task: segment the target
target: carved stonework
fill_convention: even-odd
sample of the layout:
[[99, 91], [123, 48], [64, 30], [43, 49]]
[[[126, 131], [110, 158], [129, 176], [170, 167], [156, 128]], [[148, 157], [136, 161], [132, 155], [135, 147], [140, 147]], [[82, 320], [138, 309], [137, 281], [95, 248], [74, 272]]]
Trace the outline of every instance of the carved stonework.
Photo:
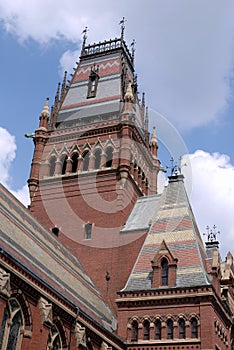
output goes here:
[[50, 303], [45, 299], [41, 297], [39, 300], [39, 304], [40, 314], [42, 321], [42, 323], [53, 323], [52, 304]]
[[103, 341], [101, 345], [101, 350], [112, 350], [112, 347], [108, 346], [108, 344]]
[[78, 347], [80, 345], [86, 346], [86, 336], [85, 327], [83, 327], [77, 322], [76, 322], [74, 331], [76, 340], [76, 346]]
[[0, 294], [1, 294], [8, 297], [10, 296], [10, 289], [11, 291], [10, 284], [10, 274], [5, 271], [6, 270], [0, 269]]

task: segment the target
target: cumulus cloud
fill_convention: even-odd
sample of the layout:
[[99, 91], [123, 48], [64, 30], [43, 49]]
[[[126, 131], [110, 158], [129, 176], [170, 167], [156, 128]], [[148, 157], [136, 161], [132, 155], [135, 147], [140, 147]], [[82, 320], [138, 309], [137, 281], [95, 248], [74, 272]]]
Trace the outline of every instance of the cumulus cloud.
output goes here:
[[[231, 95], [230, 82], [233, 65], [233, 37], [234, 25], [233, 18], [234, 4], [232, 0], [223, 1], [219, 0], [193, 0], [189, 1], [179, 0], [174, 1], [166, 0], [148, 0], [146, 4], [135, 5], [135, 1], [129, 0], [126, 7], [126, 1], [110, 2], [106, 0], [83, 2], [75, 0], [57, 1], [28, 1], [25, 7], [25, 0], [0, 0], [0, 22], [6, 31], [16, 36], [21, 42], [32, 39], [42, 44], [47, 44], [52, 40], [66, 40], [78, 44], [79, 51], [82, 38], [81, 32], [85, 26], [89, 26], [88, 42], [98, 41], [118, 36], [120, 32], [118, 22], [124, 15], [127, 19], [125, 32], [128, 40], [136, 39], [136, 67], [140, 75], [140, 85], [148, 94], [148, 105], [162, 113], [180, 129], [189, 129], [207, 124], [213, 121], [217, 121], [227, 107]], [[75, 60], [72, 64], [67, 61], [74, 59], [74, 53], [68, 50], [61, 60], [62, 70], [75, 66]]]
[[0, 181], [6, 186], [7, 184], [10, 180], [10, 176], [9, 172], [12, 161], [15, 159], [16, 153], [16, 148], [15, 137], [10, 134], [7, 130], [1, 127], [0, 128]]
[[234, 171], [234, 167], [231, 163], [228, 155], [217, 153], [209, 153], [202, 150], [197, 150], [195, 153], [185, 156], [183, 160], [185, 163], [189, 158], [192, 168], [192, 178], [186, 174], [186, 167], [182, 168], [185, 175], [185, 183], [186, 187], [192, 183], [192, 189], [191, 202], [197, 221], [201, 233], [205, 233], [207, 225], [212, 228], [214, 224], [221, 233], [217, 238], [221, 243], [221, 252], [224, 256], [233, 246], [234, 242], [233, 213], [234, 213], [234, 189], [233, 185]]
[[12, 192], [23, 204], [28, 205], [29, 203], [29, 198], [27, 186], [25, 186], [17, 191], [13, 191], [11, 188], [11, 184], [12, 180], [10, 173], [10, 171], [11, 165], [14, 160], [16, 156], [16, 151], [17, 147], [16, 144], [15, 137], [9, 133], [6, 129], [0, 127], [0, 182]]

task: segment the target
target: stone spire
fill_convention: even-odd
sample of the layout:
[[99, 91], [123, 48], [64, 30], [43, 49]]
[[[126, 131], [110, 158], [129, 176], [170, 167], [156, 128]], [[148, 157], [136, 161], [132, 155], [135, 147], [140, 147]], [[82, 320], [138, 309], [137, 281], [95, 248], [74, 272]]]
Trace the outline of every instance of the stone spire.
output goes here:
[[48, 127], [48, 122], [50, 117], [49, 104], [49, 98], [47, 98], [44, 106], [42, 111], [40, 115], [40, 121], [39, 128], [45, 128], [47, 131]]
[[157, 141], [155, 128], [154, 126], [152, 136], [149, 144], [151, 151], [152, 154], [157, 157], [158, 143]]

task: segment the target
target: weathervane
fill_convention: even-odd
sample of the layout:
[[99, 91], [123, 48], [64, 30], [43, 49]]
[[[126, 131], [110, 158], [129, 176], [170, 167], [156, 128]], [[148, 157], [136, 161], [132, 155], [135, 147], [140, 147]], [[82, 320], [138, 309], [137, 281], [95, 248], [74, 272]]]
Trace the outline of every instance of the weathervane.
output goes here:
[[203, 233], [203, 235], [207, 236], [207, 241], [209, 242], [213, 242], [217, 241], [217, 234], [220, 234], [220, 231], [216, 232], [216, 230], [217, 226], [215, 225], [213, 225], [213, 228], [210, 228], [207, 224], [207, 228], [206, 226], [207, 233]]
[[126, 21], [124, 16], [121, 21], [119, 23], [121, 26], [121, 41], [123, 41], [124, 37], [125, 23]]

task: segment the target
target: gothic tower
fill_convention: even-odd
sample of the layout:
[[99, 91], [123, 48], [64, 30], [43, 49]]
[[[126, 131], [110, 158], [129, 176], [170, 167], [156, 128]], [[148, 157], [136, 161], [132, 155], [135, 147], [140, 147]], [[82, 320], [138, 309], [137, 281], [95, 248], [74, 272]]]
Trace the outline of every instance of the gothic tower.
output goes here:
[[59, 84], [54, 103], [50, 114], [47, 100], [40, 117], [39, 128], [35, 131], [34, 142], [35, 146], [30, 175], [28, 182], [31, 200], [30, 210], [73, 249], [89, 274], [112, 307], [117, 292], [124, 286], [132, 268], [145, 236], [137, 231], [130, 234], [121, 231], [137, 199], [142, 196], [156, 194], [157, 190], [157, 176], [160, 166], [157, 153], [158, 146], [155, 131], [150, 142], [148, 127], [148, 112], [145, 106], [145, 95], [139, 102], [137, 79], [134, 69], [134, 42], [130, 53], [124, 38], [124, 24], [123, 22], [121, 36], [112, 40], [86, 45], [86, 32], [85, 30], [80, 59], [67, 86], [66, 72], [62, 85]]

